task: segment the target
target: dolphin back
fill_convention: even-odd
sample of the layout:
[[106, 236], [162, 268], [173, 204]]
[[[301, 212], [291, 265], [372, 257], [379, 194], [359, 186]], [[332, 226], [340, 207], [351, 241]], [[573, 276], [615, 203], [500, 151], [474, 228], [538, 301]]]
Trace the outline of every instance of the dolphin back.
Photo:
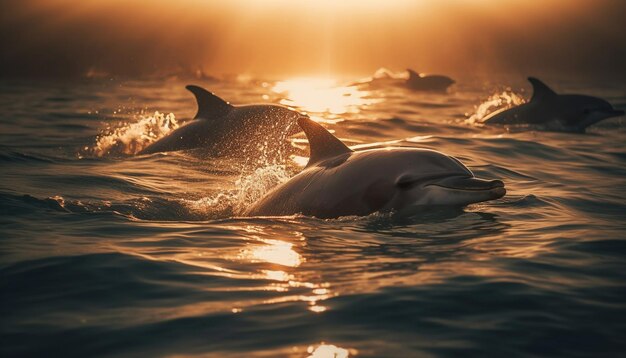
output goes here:
[[409, 72], [409, 77], [406, 81], [406, 86], [412, 89], [426, 91], [445, 92], [449, 86], [455, 83], [455, 81], [447, 76], [439, 75], [421, 75], [411, 69], [407, 69], [408, 74]]

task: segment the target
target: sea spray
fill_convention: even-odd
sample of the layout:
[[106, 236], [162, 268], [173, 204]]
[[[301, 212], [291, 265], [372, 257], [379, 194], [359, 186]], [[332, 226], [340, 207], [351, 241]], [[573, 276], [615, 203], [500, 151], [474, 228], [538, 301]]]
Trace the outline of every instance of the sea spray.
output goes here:
[[221, 191], [214, 195], [196, 200], [191, 200], [183, 199], [182, 201], [188, 206], [191, 211], [200, 212], [210, 218], [214, 218], [240, 215], [247, 207], [261, 198], [274, 187], [287, 181], [291, 176], [289, 171], [285, 165], [271, 165], [259, 168], [250, 173], [243, 174], [235, 182], [235, 189], [227, 191]]
[[137, 153], [150, 144], [165, 136], [180, 126], [173, 113], [166, 114], [155, 111], [153, 115], [141, 115], [138, 121], [134, 122], [124, 122], [105, 128], [96, 138], [96, 142], [92, 148], [84, 148], [94, 155], [100, 157], [112, 154], [119, 154], [132, 155]]
[[511, 108], [522, 104], [526, 102], [524, 98], [509, 89], [508, 89], [499, 93], [495, 93], [476, 107], [475, 112], [466, 119], [466, 123], [472, 125], [482, 125], [486, 117], [490, 114], [498, 110]]

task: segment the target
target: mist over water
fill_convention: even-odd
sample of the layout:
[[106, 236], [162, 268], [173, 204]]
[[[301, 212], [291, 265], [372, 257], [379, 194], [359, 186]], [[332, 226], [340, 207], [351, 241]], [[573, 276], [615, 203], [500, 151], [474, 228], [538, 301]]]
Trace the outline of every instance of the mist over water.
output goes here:
[[23, 0], [2, 2], [0, 14], [0, 43], [5, 50], [0, 55], [0, 77], [38, 78], [96, 77], [125, 79], [153, 77], [185, 76], [239, 74], [286, 77], [300, 75], [352, 76], [369, 74], [382, 65], [400, 71], [409, 67], [421, 72], [442, 72], [460, 78], [491, 77], [495, 74], [515, 74], [522, 78], [530, 75], [603, 80], [626, 79], [626, 25], [622, 19], [626, 6], [622, 0], [554, 0], [544, 1], [506, 0], [496, 2], [484, 0], [407, 1], [303, 1], [273, 0], [267, 1], [237, 0], [225, 2], [188, 0], [176, 1], [132, 1]]
[[[626, 348], [623, 341], [626, 190], [626, 127], [624, 116], [603, 121], [581, 134], [541, 132], [482, 126], [479, 121], [490, 112], [528, 100], [530, 88], [514, 75], [499, 81], [459, 81], [448, 94], [415, 93], [398, 86], [376, 88], [345, 86], [358, 80], [241, 78], [194, 81], [234, 104], [282, 103], [308, 113], [353, 147], [410, 146], [434, 149], [457, 157], [479, 177], [504, 180], [508, 192], [504, 198], [455, 210], [444, 209], [321, 220], [299, 215], [275, 218], [241, 218], [239, 213], [273, 187], [297, 173], [306, 162], [307, 146], [301, 133], [292, 139], [293, 147], [280, 163], [264, 158], [214, 158], [197, 151], [137, 156], [132, 154], [192, 118], [196, 111], [194, 99], [183, 87], [189, 82], [173, 79], [122, 81], [99, 79], [60, 82], [13, 80], [0, 83], [0, 221], [1, 352], [3, 356], [259, 356], [323, 357], [416, 356], [617, 356]], [[571, 80], [549, 82], [560, 93], [584, 93], [604, 97], [618, 109], [626, 109], [622, 83], [593, 84]]]

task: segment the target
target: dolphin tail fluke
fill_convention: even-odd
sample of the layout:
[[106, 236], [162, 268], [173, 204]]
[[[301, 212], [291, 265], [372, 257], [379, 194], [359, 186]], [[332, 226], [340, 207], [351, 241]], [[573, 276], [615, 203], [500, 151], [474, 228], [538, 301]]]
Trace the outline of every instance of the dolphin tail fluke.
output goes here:
[[193, 85], [187, 85], [186, 89], [193, 93], [197, 102], [198, 110], [194, 119], [211, 119], [223, 116], [230, 112], [234, 107], [219, 97], [201, 87]]
[[555, 91], [550, 88], [544, 83], [538, 79], [534, 77], [528, 77], [528, 81], [532, 84], [533, 88], [533, 95], [531, 101], [546, 99], [551, 98], [557, 95]]
[[307, 117], [302, 117], [298, 119], [299, 126], [303, 129], [309, 142], [310, 150], [310, 158], [307, 167], [323, 160], [343, 154], [352, 152], [353, 151], [319, 124]]

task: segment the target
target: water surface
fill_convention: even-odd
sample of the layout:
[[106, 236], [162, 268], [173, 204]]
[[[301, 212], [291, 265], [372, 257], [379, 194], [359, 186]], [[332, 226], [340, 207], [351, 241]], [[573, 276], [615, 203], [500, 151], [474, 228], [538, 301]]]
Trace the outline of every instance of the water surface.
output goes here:
[[[385, 214], [324, 220], [301, 216], [274, 218], [242, 218], [237, 214], [272, 187], [298, 172], [308, 153], [302, 135], [294, 140], [292, 159], [244, 158], [210, 158], [197, 151], [136, 156], [132, 154], [193, 116], [196, 107], [182, 80], [93, 80], [68, 83], [9, 81], [0, 82], [0, 235], [1, 349], [3, 356], [110, 356], [357, 357], [558, 356], [617, 356], [626, 349], [626, 238], [626, 124], [624, 116], [599, 123], [583, 135], [482, 127], [479, 120], [488, 112], [527, 99], [523, 81], [514, 77], [495, 80], [461, 80], [449, 94], [422, 94], [398, 88], [347, 87], [340, 81], [317, 79], [236, 79], [213, 82], [194, 80], [234, 104], [279, 103], [305, 111], [350, 145], [359, 148], [388, 145], [425, 147], [456, 156], [479, 177], [504, 180], [509, 194], [501, 199], [456, 210], [437, 209], [406, 216]], [[578, 92], [604, 97], [620, 109], [626, 109], [625, 86], [547, 79], [559, 92]]]

